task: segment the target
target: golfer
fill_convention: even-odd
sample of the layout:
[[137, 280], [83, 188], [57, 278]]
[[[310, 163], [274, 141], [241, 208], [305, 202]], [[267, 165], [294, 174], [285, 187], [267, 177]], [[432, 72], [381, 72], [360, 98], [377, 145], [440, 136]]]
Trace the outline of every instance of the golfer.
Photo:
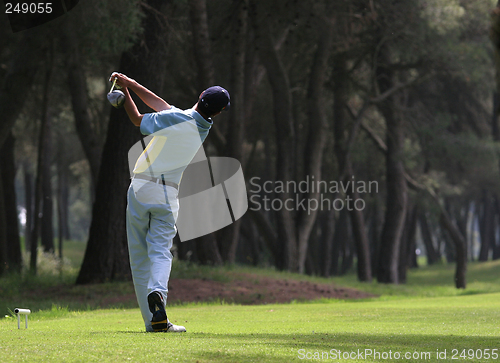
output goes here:
[[[117, 83], [125, 94], [124, 108], [133, 124], [140, 127], [141, 134], [154, 136], [135, 164], [134, 173], [128, 193], [127, 220], [127, 232], [130, 261], [135, 290], [147, 331], [162, 332], [186, 332], [185, 327], [172, 324], [167, 317], [166, 304], [172, 257], [170, 250], [177, 231], [175, 225], [179, 209], [178, 190], [183, 172], [203, 143], [212, 125], [212, 118], [230, 105], [230, 95], [224, 88], [217, 86], [211, 87], [202, 92], [197, 102], [192, 108], [184, 110], [172, 106], [149, 90], [132, 79], [120, 73], [113, 73], [110, 79], [117, 79]], [[156, 112], [140, 114], [130, 94], [130, 90]]]

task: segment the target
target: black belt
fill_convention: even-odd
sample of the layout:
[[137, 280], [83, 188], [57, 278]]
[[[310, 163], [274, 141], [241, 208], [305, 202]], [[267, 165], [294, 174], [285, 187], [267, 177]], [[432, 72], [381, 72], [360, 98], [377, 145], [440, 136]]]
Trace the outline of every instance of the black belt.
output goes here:
[[170, 186], [173, 187], [178, 190], [179, 189], [178, 184], [164, 180], [163, 177], [159, 178], [148, 176], [141, 174], [135, 174], [133, 178], [136, 179], [140, 179], [147, 180], [153, 182], [157, 184], [161, 184], [160, 183], [166, 186]]

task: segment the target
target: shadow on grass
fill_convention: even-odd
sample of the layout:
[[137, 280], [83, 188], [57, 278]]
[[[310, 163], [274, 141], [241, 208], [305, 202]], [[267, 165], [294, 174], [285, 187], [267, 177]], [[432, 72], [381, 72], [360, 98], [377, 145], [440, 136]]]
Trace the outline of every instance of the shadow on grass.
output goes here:
[[[224, 334], [194, 333], [190, 334], [192, 340], [203, 339], [218, 340], [222, 342], [233, 341], [235, 345], [243, 344], [256, 353], [245, 354], [227, 352], [204, 352], [196, 357], [221, 361], [221, 354], [229, 361], [267, 361], [270, 356], [263, 353], [257, 353], [271, 344], [275, 350], [280, 350], [291, 353], [282, 357], [274, 355], [272, 361], [311, 360], [323, 359], [339, 361], [343, 359], [366, 361], [390, 360], [391, 355], [396, 360], [415, 361], [438, 360], [437, 354], [440, 353], [440, 361], [450, 360], [455, 361], [471, 360], [476, 362], [483, 361], [491, 361], [492, 348], [500, 355], [498, 344], [498, 337], [484, 336], [436, 335], [425, 335], [405, 334], [402, 331], [401, 335], [390, 335], [362, 333], [322, 333], [290, 335], [286, 334]], [[489, 359], [480, 359], [488, 347], [490, 355]]]
[[[285, 362], [305, 360], [354, 361], [370, 362], [375, 361], [472, 361], [477, 362], [497, 360], [499, 355], [498, 337], [486, 336], [438, 335], [395, 334], [321, 332], [304, 334], [300, 333], [292, 334], [251, 333], [235, 334], [219, 334], [206, 332], [170, 333], [151, 333], [127, 331], [122, 331], [123, 334], [146, 334], [148, 340], [165, 339], [173, 340], [182, 339], [182, 344], [185, 349], [185, 358], [201, 362], [209, 361], [226, 362]], [[487, 349], [490, 354], [490, 358], [483, 358]], [[497, 358], [492, 357], [493, 349], [497, 353]], [[210, 347], [200, 351], [199, 347]]]

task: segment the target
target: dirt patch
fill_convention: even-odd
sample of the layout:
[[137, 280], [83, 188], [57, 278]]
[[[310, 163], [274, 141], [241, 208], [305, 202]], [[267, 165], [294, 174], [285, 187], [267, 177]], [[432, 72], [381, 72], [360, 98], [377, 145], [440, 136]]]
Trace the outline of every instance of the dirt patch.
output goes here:
[[348, 299], [357, 299], [375, 297], [375, 295], [353, 289], [338, 287], [332, 284], [321, 284], [304, 281], [277, 279], [253, 275], [241, 274], [235, 280], [228, 282], [222, 282], [200, 279], [170, 279], [168, 302], [195, 302], [221, 300], [247, 305], [277, 303], [287, 303], [294, 300], [305, 301], [323, 298]]
[[[170, 304], [190, 302], [201, 302], [220, 301], [248, 305], [278, 303], [287, 303], [294, 300], [301, 301], [315, 300], [322, 298], [345, 299], [358, 299], [374, 297], [375, 295], [349, 288], [339, 287], [332, 284], [322, 284], [305, 281], [272, 278], [254, 274], [234, 273], [224, 282], [201, 278], [189, 279], [178, 279], [174, 278], [169, 281], [169, 289], [168, 300]], [[131, 281], [112, 284], [94, 284], [78, 286], [63, 285], [34, 289], [24, 292], [25, 298], [36, 296], [37, 300], [45, 300], [77, 308], [82, 306], [106, 308], [111, 307], [137, 307], [137, 301]]]

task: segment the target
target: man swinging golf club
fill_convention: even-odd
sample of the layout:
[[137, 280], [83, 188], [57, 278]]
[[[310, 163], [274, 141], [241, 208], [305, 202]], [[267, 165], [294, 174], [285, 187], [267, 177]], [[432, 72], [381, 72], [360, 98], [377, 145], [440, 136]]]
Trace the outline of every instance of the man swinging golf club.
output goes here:
[[[124, 108], [133, 124], [140, 127], [141, 134], [154, 136], [135, 164], [134, 173], [128, 192], [127, 221], [127, 232], [130, 261], [135, 290], [147, 331], [162, 332], [186, 332], [185, 327], [172, 324], [166, 316], [166, 303], [172, 260], [171, 247], [176, 231], [175, 223], [178, 215], [178, 188], [184, 170], [191, 161], [207, 136], [212, 124], [212, 118], [230, 105], [230, 95], [224, 88], [217, 86], [211, 87], [202, 92], [197, 102], [192, 108], [184, 110], [172, 106], [155, 94], [129, 77], [116, 72], [111, 75], [110, 80], [116, 80], [116, 84], [121, 86], [125, 97]], [[154, 113], [140, 114], [130, 94], [130, 89], [146, 104], [153, 109]]]

